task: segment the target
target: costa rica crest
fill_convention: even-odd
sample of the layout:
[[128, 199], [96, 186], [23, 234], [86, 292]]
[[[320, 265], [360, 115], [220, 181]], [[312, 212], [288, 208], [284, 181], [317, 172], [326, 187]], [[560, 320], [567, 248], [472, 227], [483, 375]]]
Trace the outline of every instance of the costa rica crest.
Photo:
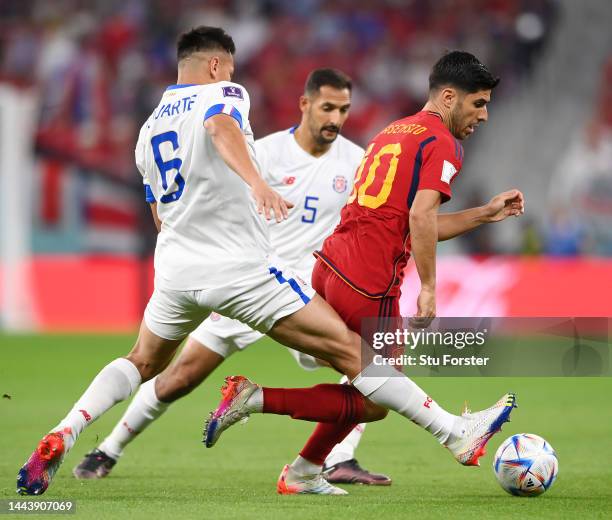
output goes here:
[[346, 191], [348, 183], [346, 177], [342, 176], [343, 175], [339, 175], [334, 177], [333, 182], [333, 189], [338, 193], [343, 193]]

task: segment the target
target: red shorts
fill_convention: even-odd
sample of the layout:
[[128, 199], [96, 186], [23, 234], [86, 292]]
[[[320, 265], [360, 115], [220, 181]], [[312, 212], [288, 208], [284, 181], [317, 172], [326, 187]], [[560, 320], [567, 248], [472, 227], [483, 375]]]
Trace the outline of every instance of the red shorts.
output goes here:
[[377, 318], [381, 323], [377, 326], [380, 330], [389, 328], [393, 322], [397, 323], [400, 317], [399, 302], [398, 296], [391, 296], [378, 299], [369, 298], [359, 293], [353, 289], [345, 282], [329, 267], [318, 258], [312, 273], [312, 285], [316, 292], [320, 295], [333, 307], [350, 329], [358, 334], [362, 335], [361, 325], [364, 318]]

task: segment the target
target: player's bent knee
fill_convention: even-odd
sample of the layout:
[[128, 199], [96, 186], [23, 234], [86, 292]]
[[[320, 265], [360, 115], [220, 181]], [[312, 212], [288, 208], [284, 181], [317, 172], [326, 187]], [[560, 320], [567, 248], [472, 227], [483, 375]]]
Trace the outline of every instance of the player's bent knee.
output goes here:
[[164, 402], [172, 402], [188, 394], [198, 387], [202, 380], [198, 375], [193, 373], [186, 367], [180, 365], [170, 367], [159, 375], [156, 381], [156, 392], [159, 399]]
[[134, 346], [126, 358], [136, 366], [144, 382], [154, 377], [167, 367], [181, 341], [179, 340], [167, 340], [154, 335], [143, 324], [138, 338]]
[[162, 370], [163, 370], [164, 366], [156, 362], [142, 357], [134, 353], [130, 353], [126, 358], [128, 360], [137, 368], [142, 378], [142, 382], [146, 382], [154, 377]]
[[385, 418], [388, 414], [388, 410], [374, 403], [368, 399], [364, 399], [364, 422], [372, 422], [381, 420]]
[[361, 362], [360, 341], [358, 336], [354, 333], [347, 329], [346, 333], [334, 340], [329, 349], [331, 353], [330, 363], [339, 371], [352, 377], [361, 371]]
[[169, 380], [161, 381], [158, 378], [158, 383], [156, 387], [156, 393], [159, 400], [167, 403], [172, 402], [188, 394], [196, 388], [198, 384], [188, 377], [178, 376]]
[[339, 372], [351, 378], [355, 377], [361, 370], [359, 357], [348, 353], [336, 353], [329, 361], [330, 365]]

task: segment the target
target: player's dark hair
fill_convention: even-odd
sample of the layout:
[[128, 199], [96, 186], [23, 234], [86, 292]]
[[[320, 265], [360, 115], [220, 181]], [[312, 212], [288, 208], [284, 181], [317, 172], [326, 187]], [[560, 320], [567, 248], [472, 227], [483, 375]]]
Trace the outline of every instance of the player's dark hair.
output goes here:
[[330, 68], [320, 68], [312, 71], [307, 78], [304, 89], [305, 95], [311, 95], [318, 94], [321, 87], [328, 86], [340, 90], [345, 89], [352, 90], [352, 81], [350, 77], [344, 73], [336, 69]]
[[221, 28], [204, 26], [200, 26], [180, 35], [177, 42], [177, 58], [179, 62], [193, 53], [200, 51], [225, 51], [233, 55], [235, 52], [235, 45], [233, 39]]
[[459, 51], [452, 51], [441, 57], [433, 67], [429, 77], [429, 87], [430, 91], [436, 90], [443, 87], [450, 86], [458, 88], [468, 93], [472, 93], [482, 90], [494, 89], [498, 84], [501, 79], [493, 76], [486, 66], [481, 63], [475, 56], [467, 52]]

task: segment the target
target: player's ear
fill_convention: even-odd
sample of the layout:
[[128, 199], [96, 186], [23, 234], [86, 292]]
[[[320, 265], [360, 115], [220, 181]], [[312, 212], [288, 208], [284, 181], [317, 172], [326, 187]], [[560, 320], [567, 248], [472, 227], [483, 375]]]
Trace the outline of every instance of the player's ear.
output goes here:
[[457, 98], [457, 91], [453, 88], [447, 87], [442, 89], [441, 96], [442, 101], [445, 107], [450, 108], [452, 107]]
[[220, 61], [219, 57], [214, 56], [210, 59], [209, 64], [209, 70], [210, 76], [214, 79], [216, 79], [219, 71]]
[[310, 102], [309, 98], [306, 96], [302, 95], [299, 99], [299, 107], [301, 112], [304, 113], [307, 109]]

